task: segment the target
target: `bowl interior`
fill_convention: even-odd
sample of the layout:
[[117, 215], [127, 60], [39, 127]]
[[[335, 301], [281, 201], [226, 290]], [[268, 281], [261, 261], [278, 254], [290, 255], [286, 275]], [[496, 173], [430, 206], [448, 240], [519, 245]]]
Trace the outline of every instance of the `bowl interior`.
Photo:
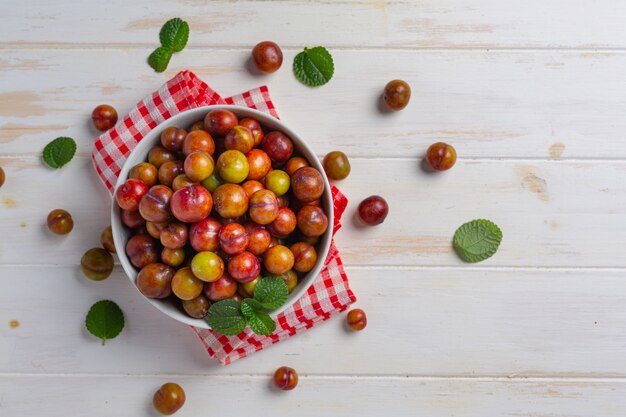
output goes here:
[[[318, 255], [317, 263], [311, 271], [299, 281], [297, 287], [293, 290], [285, 304], [280, 308], [269, 313], [273, 317], [277, 315], [289, 307], [302, 296], [313, 283], [322, 268], [330, 247], [333, 232], [334, 216], [330, 185], [320, 162], [312, 150], [301, 137], [282, 122], [267, 114], [250, 108], [228, 105], [216, 105], [197, 108], [180, 113], [162, 123], [146, 135], [130, 154], [122, 169], [116, 185], [116, 189], [126, 181], [130, 169], [138, 163], [146, 161], [149, 150], [160, 141], [161, 132], [170, 126], [187, 127], [198, 120], [202, 119], [211, 110], [225, 108], [236, 114], [239, 118], [252, 117], [258, 120], [266, 129], [282, 131], [292, 139], [295, 149], [315, 168], [321, 173], [324, 180], [325, 188], [322, 198], [322, 205], [328, 216], [329, 226], [317, 245]], [[127, 241], [131, 235], [130, 231], [123, 226], [120, 216], [120, 210], [117, 204], [112, 204], [111, 221], [114, 241], [121, 264], [129, 279], [134, 285], [138, 272], [130, 262], [124, 250]], [[159, 310], [169, 316], [183, 323], [201, 328], [210, 329], [208, 323], [201, 319], [193, 319], [182, 312], [170, 301], [152, 299], [143, 297]]]

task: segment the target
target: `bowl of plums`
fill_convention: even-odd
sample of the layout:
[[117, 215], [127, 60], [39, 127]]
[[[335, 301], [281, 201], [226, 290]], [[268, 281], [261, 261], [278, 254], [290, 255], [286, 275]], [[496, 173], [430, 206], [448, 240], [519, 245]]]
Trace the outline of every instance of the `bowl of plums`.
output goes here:
[[268, 311], [272, 318], [289, 307], [307, 291], [322, 268], [331, 244], [333, 224], [333, 203], [328, 179], [320, 162], [313, 151], [299, 135], [279, 120], [257, 110], [237, 106], [215, 105], [185, 111], [163, 122], [144, 137], [130, 154], [122, 169], [116, 185], [112, 216], [113, 238], [121, 264], [130, 280], [150, 303], [167, 315], [185, 324], [210, 329], [206, 317], [212, 304], [226, 299], [241, 300], [252, 296], [257, 282], [267, 276], [281, 277], [290, 291], [287, 300], [281, 307]]

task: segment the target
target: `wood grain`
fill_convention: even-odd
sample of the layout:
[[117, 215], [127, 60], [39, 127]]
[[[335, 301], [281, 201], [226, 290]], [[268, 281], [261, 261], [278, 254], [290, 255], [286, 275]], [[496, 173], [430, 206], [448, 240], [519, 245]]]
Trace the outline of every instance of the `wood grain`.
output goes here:
[[[184, 387], [188, 399], [177, 415], [186, 416], [203, 415], [207, 413], [218, 415], [245, 415], [255, 410], [267, 410], [276, 416], [317, 416], [321, 413], [339, 417], [359, 415], [381, 416], [391, 413], [395, 416], [462, 417], [515, 417], [526, 416], [549, 417], [621, 417], [625, 406], [626, 380], [581, 381], [573, 380], [556, 381], [534, 380], [515, 382], [505, 380], [469, 379], [344, 378], [310, 377], [305, 375], [300, 377], [299, 386], [292, 392], [276, 392], [269, 386], [269, 375], [225, 377], [154, 376], [141, 377], [123, 376], [10, 376], [0, 377], [0, 390], [3, 394], [2, 409], [8, 416], [29, 415], [45, 415], [51, 417], [72, 415], [109, 416], [113, 414], [120, 417], [148, 415], [157, 416], [150, 404], [154, 392], [165, 382], [172, 380]], [[225, 399], [225, 395], [237, 395], [232, 398]], [[77, 392], [81, 392], [80, 401], [76, 397]]]
[[[278, 73], [265, 77], [251, 75], [245, 68], [248, 51], [191, 50], [175, 55], [165, 75], [154, 73], [145, 62], [149, 49], [113, 50], [15, 51], [10, 54], [21, 62], [37, 59], [47, 65], [3, 69], [0, 87], [0, 153], [39, 153], [48, 141], [59, 135], [70, 135], [78, 140], [82, 155], [90, 152], [93, 138], [99, 133], [90, 126], [90, 112], [95, 106], [104, 102], [114, 105], [123, 115], [136, 103], [182, 69], [191, 69], [226, 97], [263, 84], [268, 84], [281, 117], [311, 143], [320, 155], [340, 148], [353, 157], [420, 157], [432, 142], [445, 141], [455, 146], [461, 159], [508, 158], [573, 159], [626, 158], [626, 145], [622, 138], [626, 129], [623, 75], [626, 71], [626, 53], [543, 52], [403, 51], [333, 51], [337, 69], [333, 80], [324, 88], [310, 89], [300, 84], [293, 76], [288, 65], [295, 53], [285, 53], [286, 64]], [[393, 114], [380, 112], [380, 94], [389, 78], [403, 78], [412, 85], [413, 95], [409, 108]], [[124, 69], [111, 75], [111, 67]], [[14, 128], [29, 125], [28, 130]]]
[[[622, 353], [626, 338], [621, 330], [626, 324], [623, 271], [557, 270], [475, 270], [450, 268], [430, 269], [388, 269], [348, 267], [351, 285], [358, 298], [356, 306], [364, 309], [368, 316], [368, 327], [358, 334], [345, 329], [344, 314], [307, 332], [224, 368], [208, 358], [197, 338], [189, 328], [165, 316], [145, 301], [119, 267], [105, 282], [92, 282], [83, 277], [77, 266], [60, 267], [0, 266], [0, 274], [7, 283], [0, 308], [0, 373], [75, 374], [189, 374], [198, 375], [267, 373], [286, 362], [302, 372], [323, 375], [436, 376], [491, 376], [518, 378], [537, 377], [626, 377], [626, 361]], [[120, 305], [126, 315], [126, 326], [121, 335], [104, 346], [84, 329], [84, 317], [90, 306], [99, 299], [112, 299]], [[11, 328], [10, 320], [19, 320], [19, 328]]]
[[[449, 172], [437, 174], [422, 171], [419, 158], [411, 159], [352, 159], [352, 176], [338, 185], [350, 200], [343, 222], [344, 227], [335, 239], [347, 265], [412, 266], [464, 266], [450, 246], [456, 227], [474, 218], [490, 218], [502, 228], [505, 237], [497, 255], [481, 264], [486, 267], [624, 267], [621, 235], [614, 232], [616, 225], [626, 222], [626, 186], [622, 180], [626, 173], [624, 162], [606, 162], [600, 165], [594, 162], [520, 161], [461, 161]], [[0, 241], [0, 263], [19, 264], [75, 264], [86, 249], [99, 245], [99, 232], [110, 223], [110, 200], [86, 157], [77, 158], [61, 170], [53, 171], [43, 166], [36, 157], [0, 158], [8, 177], [1, 194], [4, 203], [0, 205], [0, 227], [13, 238]], [[382, 227], [362, 228], [354, 218], [358, 202], [372, 194], [384, 195], [390, 206], [390, 214]], [[75, 230], [65, 238], [52, 235], [45, 229], [45, 219], [50, 210], [62, 207], [74, 216]], [[35, 257], [23, 257], [30, 250], [39, 254]]]
[[334, 47], [469, 48], [622, 48], [626, 45], [623, 36], [623, 22], [626, 16], [626, 7], [623, 3], [607, 0], [595, 1], [592, 6], [584, 2], [531, 0], [521, 3], [505, 3], [492, 0], [439, 0], [411, 1], [368, 0], [344, 1], [210, 1], [190, 0], [182, 1], [152, 0], [148, 6], [141, 2], [130, 3], [124, 0], [67, 2], [49, 2], [45, 0], [26, 0], [19, 8], [7, 1], [0, 4], [0, 13], [6, 21], [1, 45], [8, 47], [35, 45], [57, 48], [77, 46], [122, 47], [139, 44], [158, 47], [158, 32], [164, 22], [175, 15], [186, 19], [191, 27], [190, 47], [218, 46], [222, 48], [239, 47], [249, 49], [262, 40], [274, 40], [284, 47], [297, 47], [323, 45]]

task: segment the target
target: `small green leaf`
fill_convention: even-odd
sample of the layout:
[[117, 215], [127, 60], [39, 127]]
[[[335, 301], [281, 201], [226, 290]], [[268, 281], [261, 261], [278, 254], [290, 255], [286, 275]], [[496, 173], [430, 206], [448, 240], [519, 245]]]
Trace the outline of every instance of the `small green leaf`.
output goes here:
[[72, 160], [75, 154], [77, 146], [75, 140], [69, 137], [58, 137], [46, 145], [43, 151], [42, 158], [45, 163], [51, 168], [57, 169], [60, 168]]
[[262, 311], [263, 307], [259, 302], [251, 298], [247, 298], [242, 301], [241, 306], [241, 312], [245, 317], [249, 318], [259, 311]]
[[163, 26], [159, 35], [160, 41], [162, 46], [175, 52], [179, 52], [183, 50], [188, 42], [189, 34], [189, 26], [187, 22], [177, 17], [169, 20]]
[[241, 311], [241, 304], [235, 300], [228, 299], [217, 302], [211, 305], [206, 320], [213, 330], [221, 334], [229, 336], [237, 335], [245, 329], [247, 322]]
[[334, 64], [332, 56], [324, 47], [319, 46], [312, 48], [304, 48], [304, 51], [298, 53], [294, 59], [293, 66], [294, 73], [299, 80], [304, 84], [312, 87], [324, 85], [331, 79], [334, 73]]
[[275, 276], [262, 277], [254, 288], [254, 299], [267, 309], [275, 309], [281, 307], [286, 302], [289, 293], [287, 285], [281, 277]]
[[249, 323], [250, 327], [256, 334], [263, 335], [271, 335], [276, 328], [276, 324], [272, 318], [266, 312], [262, 311], [256, 311], [253, 315], [249, 317]]
[[102, 300], [93, 304], [86, 316], [85, 325], [89, 332], [102, 340], [102, 345], [104, 345], [106, 340], [114, 338], [118, 336], [124, 327], [124, 317], [123, 313], [119, 307], [115, 302], [108, 300]]
[[172, 55], [172, 51], [170, 49], [163, 47], [159, 47], [154, 50], [148, 58], [148, 62], [151, 67], [157, 72], [164, 72], [168, 65]]
[[502, 232], [496, 224], [488, 220], [482, 219], [477, 219], [466, 223], [459, 227], [454, 234], [453, 243], [454, 248], [458, 255], [463, 261], [473, 263], [479, 262], [489, 258], [497, 251], [502, 239]]

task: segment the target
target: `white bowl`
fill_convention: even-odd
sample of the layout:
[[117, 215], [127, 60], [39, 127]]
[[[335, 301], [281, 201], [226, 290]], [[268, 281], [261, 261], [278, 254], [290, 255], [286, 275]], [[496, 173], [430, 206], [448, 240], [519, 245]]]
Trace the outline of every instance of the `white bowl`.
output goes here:
[[[251, 117], [257, 119], [265, 129], [281, 131], [293, 140], [294, 148], [315, 168], [321, 173], [324, 180], [325, 189], [322, 198], [322, 206], [327, 214], [329, 223], [328, 229], [321, 238], [317, 246], [318, 254], [318, 260], [314, 267], [306, 276], [301, 279], [296, 287], [289, 296], [286, 303], [280, 308], [269, 312], [273, 318], [288, 308], [302, 296], [312, 284], [322, 269], [330, 247], [333, 231], [334, 215], [330, 185], [320, 162], [313, 151], [300, 136], [281, 121], [265, 113], [245, 107], [226, 105], [212, 105], [181, 112], [159, 125], [146, 135], [131, 152], [122, 169], [116, 185], [116, 189], [126, 181], [130, 169], [139, 163], [146, 161], [149, 150], [159, 142], [162, 131], [171, 126], [186, 128], [195, 122], [203, 118], [210, 111], [216, 109], [228, 109], [234, 113], [240, 118]], [[115, 202], [112, 206], [111, 221], [114, 241], [119, 259], [129, 279], [134, 286], [138, 271], [131, 263], [125, 252], [126, 243], [132, 234], [121, 222], [120, 210]], [[211, 329], [205, 320], [191, 318], [182, 312], [168, 300], [151, 299], [141, 295], [160, 311], [182, 323], [201, 328]]]

